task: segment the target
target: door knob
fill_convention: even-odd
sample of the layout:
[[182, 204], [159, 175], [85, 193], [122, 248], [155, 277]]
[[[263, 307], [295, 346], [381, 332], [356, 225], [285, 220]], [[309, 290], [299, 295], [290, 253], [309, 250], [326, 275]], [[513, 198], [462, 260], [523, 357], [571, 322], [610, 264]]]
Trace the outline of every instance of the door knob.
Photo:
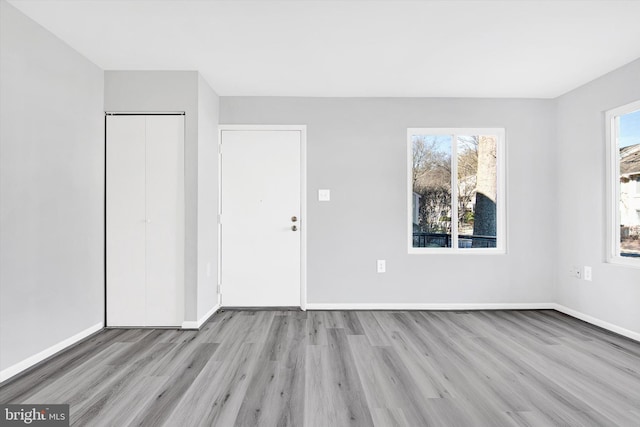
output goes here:
[[292, 216], [291, 219], [292, 222], [296, 222], [298, 220], [296, 216]]
[[291, 228], [292, 231], [297, 231], [297, 227], [296, 225], [292, 225]]

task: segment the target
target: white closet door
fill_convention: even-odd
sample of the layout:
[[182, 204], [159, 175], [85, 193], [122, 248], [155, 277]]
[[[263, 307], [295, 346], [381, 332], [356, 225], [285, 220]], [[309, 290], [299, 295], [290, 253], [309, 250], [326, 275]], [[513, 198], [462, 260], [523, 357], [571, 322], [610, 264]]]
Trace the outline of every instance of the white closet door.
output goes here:
[[184, 133], [184, 116], [146, 116], [146, 206], [147, 218], [146, 249], [146, 326], [180, 326], [183, 319], [184, 295]]
[[146, 279], [145, 215], [145, 116], [107, 116], [106, 173], [106, 257], [107, 283], [107, 325], [112, 327], [123, 326], [141, 326], [145, 324], [146, 294], [144, 283]]

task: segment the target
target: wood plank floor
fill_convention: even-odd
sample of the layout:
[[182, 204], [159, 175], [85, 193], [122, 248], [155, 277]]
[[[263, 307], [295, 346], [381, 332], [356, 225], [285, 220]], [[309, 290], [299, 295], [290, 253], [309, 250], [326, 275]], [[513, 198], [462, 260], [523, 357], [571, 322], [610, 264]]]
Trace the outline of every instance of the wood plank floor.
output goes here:
[[325, 426], [640, 426], [640, 344], [553, 311], [394, 312], [390, 311], [226, 311], [215, 314], [201, 331], [151, 330], [105, 330], [0, 388], [0, 403], [70, 403], [72, 426]]

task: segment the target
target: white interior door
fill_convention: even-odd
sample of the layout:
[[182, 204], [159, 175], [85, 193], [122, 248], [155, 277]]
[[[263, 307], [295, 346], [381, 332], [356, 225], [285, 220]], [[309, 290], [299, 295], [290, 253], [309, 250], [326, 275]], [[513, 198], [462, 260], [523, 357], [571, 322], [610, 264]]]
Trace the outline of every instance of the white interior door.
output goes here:
[[301, 130], [222, 130], [221, 135], [222, 152], [221, 173], [221, 282], [222, 302], [224, 306], [300, 306], [301, 262], [301, 193]]
[[146, 233], [146, 326], [180, 326], [183, 318], [184, 296], [184, 165], [184, 115], [151, 115], [146, 117], [146, 210], [147, 214]]
[[146, 218], [145, 193], [145, 139], [146, 129], [144, 116], [107, 116], [106, 171], [106, 249], [107, 291], [106, 295], [107, 325], [112, 327], [123, 326], [144, 326], [146, 317], [146, 294], [145, 290], [146, 270], [145, 223]]

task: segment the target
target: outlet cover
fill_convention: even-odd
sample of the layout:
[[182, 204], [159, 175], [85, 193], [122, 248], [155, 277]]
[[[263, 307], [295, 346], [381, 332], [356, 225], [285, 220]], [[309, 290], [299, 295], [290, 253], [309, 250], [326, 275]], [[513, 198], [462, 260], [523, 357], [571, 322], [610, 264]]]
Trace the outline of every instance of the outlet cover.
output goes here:
[[583, 272], [583, 276], [584, 280], [588, 281], [592, 281], [592, 268], [589, 266], [584, 266]]
[[330, 190], [328, 189], [319, 189], [318, 192], [318, 200], [321, 201], [330, 201]]
[[386, 261], [384, 260], [377, 260], [377, 272], [380, 273], [385, 273], [386, 271]]

